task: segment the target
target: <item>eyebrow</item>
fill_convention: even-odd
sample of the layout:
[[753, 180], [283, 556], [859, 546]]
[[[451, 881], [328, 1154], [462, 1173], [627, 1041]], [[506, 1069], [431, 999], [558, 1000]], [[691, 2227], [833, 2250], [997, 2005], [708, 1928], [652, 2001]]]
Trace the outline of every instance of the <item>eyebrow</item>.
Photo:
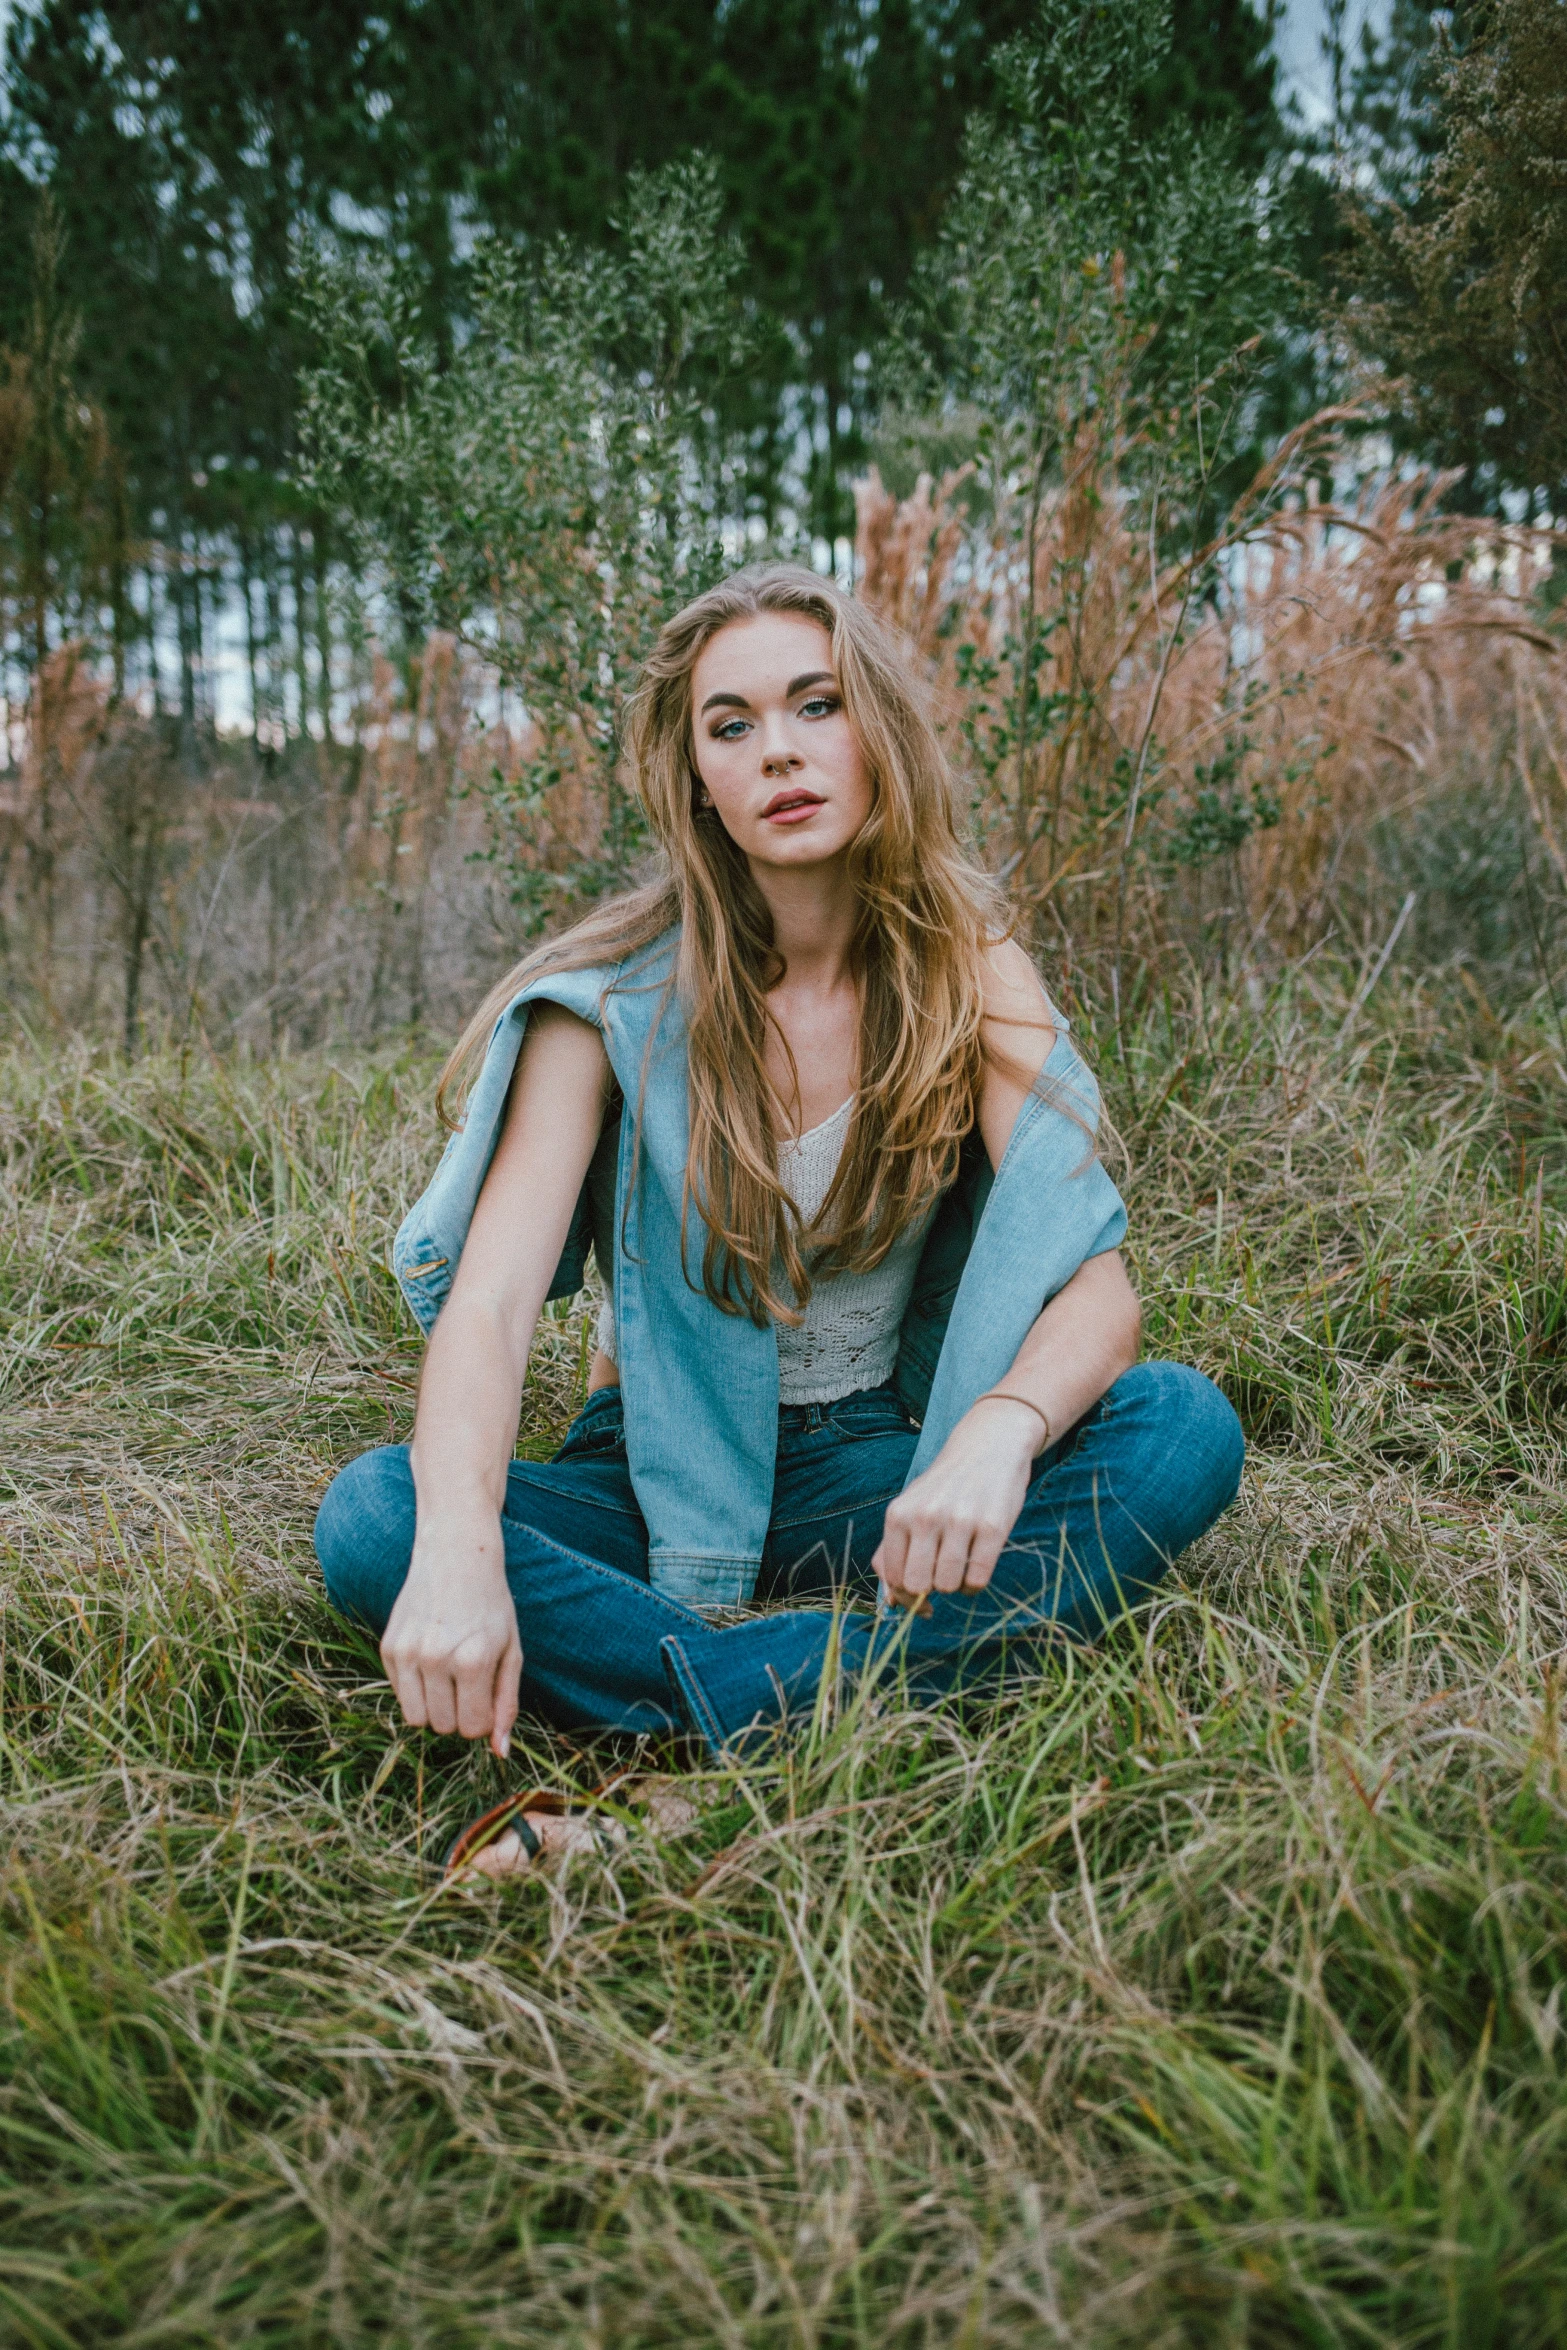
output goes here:
[[[701, 716], [717, 706], [747, 709], [751, 706], [745, 696], [717, 691], [708, 697], [702, 706]], [[832, 682], [832, 671], [818, 671], [803, 674], [791, 681], [786, 690], [786, 699], [792, 699], [810, 685], [825, 681]]]

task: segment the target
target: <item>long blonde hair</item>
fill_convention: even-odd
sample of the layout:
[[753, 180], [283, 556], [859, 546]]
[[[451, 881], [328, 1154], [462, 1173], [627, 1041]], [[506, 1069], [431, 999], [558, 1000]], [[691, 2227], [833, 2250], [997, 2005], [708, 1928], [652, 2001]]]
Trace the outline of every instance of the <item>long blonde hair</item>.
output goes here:
[[[437, 1097], [444, 1117], [453, 1086], [475, 1067], [495, 1022], [517, 991], [545, 973], [625, 960], [679, 924], [678, 987], [688, 1033], [691, 1141], [685, 1182], [706, 1226], [701, 1285], [722, 1310], [794, 1322], [815, 1278], [877, 1266], [902, 1232], [954, 1179], [961, 1144], [975, 1122], [984, 1063], [982, 958], [1008, 926], [997, 885], [966, 854], [957, 829], [952, 780], [917, 681], [897, 642], [866, 609], [816, 573], [781, 564], [739, 573], [693, 601], [661, 630], [631, 703], [630, 770], [667, 868], [649, 885], [616, 898], [524, 960], [489, 993], [449, 1058]], [[801, 614], [829, 631], [838, 688], [872, 785], [872, 809], [849, 854], [860, 909], [850, 952], [862, 1008], [856, 1106], [835, 1180], [815, 1224], [805, 1234], [778, 1174], [778, 1102], [764, 1065], [768, 990], [783, 975], [769, 911], [744, 858], [714, 812], [699, 812], [690, 677], [701, 652], [724, 626], [765, 613]]]

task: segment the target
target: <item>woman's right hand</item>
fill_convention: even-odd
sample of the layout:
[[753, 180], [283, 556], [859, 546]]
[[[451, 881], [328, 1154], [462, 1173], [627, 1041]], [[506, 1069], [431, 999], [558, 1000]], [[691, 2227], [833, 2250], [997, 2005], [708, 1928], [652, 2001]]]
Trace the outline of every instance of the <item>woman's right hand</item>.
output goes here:
[[498, 1518], [464, 1536], [454, 1528], [433, 1539], [417, 1541], [409, 1573], [391, 1613], [380, 1648], [383, 1664], [406, 1721], [412, 1726], [489, 1742], [496, 1757], [505, 1760], [518, 1709], [522, 1654], [514, 1605], [505, 1575]]
[[601, 1130], [612, 1075], [599, 1030], [556, 1005], [535, 1009], [523, 1039], [501, 1136], [478, 1200], [451, 1289], [431, 1336], [423, 1370], [410, 1457], [416, 1497], [416, 1535], [409, 1573], [386, 1627], [380, 1655], [409, 1724], [488, 1741], [504, 1760], [518, 1709], [522, 1653], [506, 1575], [501, 1521], [532, 1339]]

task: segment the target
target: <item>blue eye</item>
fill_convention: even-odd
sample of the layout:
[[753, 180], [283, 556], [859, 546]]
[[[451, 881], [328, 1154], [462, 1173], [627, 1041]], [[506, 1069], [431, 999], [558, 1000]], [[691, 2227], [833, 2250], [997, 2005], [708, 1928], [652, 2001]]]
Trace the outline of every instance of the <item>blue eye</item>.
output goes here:
[[836, 697], [825, 695], [813, 695], [801, 705], [801, 715], [809, 717], [824, 717], [836, 713], [842, 705]]
[[736, 718], [725, 722], [714, 730], [714, 739], [722, 741], [737, 741], [746, 729], [746, 722], [742, 719]]

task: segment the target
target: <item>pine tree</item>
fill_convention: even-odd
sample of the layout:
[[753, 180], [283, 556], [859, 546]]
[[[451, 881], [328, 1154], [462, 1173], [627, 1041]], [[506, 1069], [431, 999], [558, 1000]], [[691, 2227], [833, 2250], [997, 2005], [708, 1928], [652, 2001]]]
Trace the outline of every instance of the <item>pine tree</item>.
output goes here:
[[1560, 289], [1567, 270], [1567, 13], [1557, 0], [1494, 0], [1432, 48], [1423, 74], [1427, 97], [1401, 178], [1358, 199], [1352, 212], [1357, 234], [1340, 321], [1355, 342], [1401, 380], [1397, 400], [1402, 424], [1417, 448], [1468, 470], [1464, 494], [1484, 508], [1517, 491], [1558, 513], [1567, 494], [1567, 340]]
[[[248, 11], [218, 0], [44, 0], [11, 22], [6, 70], [12, 164], [0, 190], [24, 231], [40, 175], [53, 185], [68, 234], [69, 295], [84, 319], [83, 366], [123, 451], [134, 527], [168, 549], [160, 572], [183, 655], [181, 700], [191, 708], [204, 572], [226, 562], [259, 612], [301, 548], [311, 577], [321, 522], [290, 485], [302, 344], [295, 316], [292, 254], [302, 225], [416, 258], [436, 347], [449, 354], [464, 328], [474, 243], [489, 232], [531, 246], [561, 231], [602, 242], [632, 173], [702, 148], [718, 162], [730, 224], [747, 242], [753, 299], [770, 322], [747, 381], [726, 392], [726, 422], [748, 425], [755, 459], [752, 497], [774, 513], [805, 448], [805, 521], [827, 539], [848, 526], [846, 479], [863, 459], [868, 394], [861, 358], [933, 233], [958, 170], [965, 120], [992, 97], [992, 53], [1033, 21], [1036, 0], [281, 0]], [[1138, 102], [1142, 124], [1174, 114], [1227, 122], [1252, 163], [1273, 135], [1268, 23], [1245, 0], [1174, 0], [1174, 47]], [[0, 336], [14, 331], [23, 305], [14, 234], [0, 248]]]

